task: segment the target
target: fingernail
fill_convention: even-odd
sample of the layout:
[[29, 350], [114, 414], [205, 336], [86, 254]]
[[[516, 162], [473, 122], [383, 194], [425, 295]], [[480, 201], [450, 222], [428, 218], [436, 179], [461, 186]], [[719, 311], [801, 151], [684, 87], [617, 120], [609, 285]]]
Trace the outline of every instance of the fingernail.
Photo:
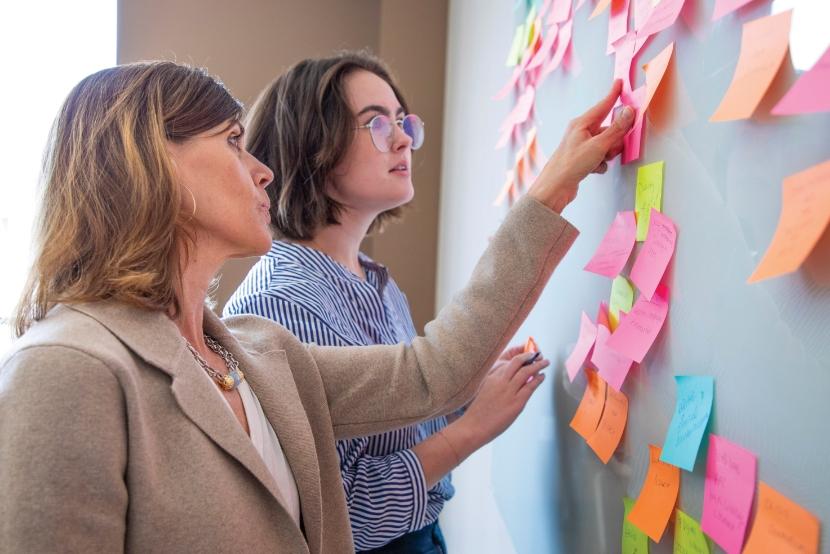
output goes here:
[[621, 110], [619, 114], [619, 118], [622, 123], [629, 123], [633, 119], [634, 115], [634, 110], [628, 106], [624, 106], [622, 110]]

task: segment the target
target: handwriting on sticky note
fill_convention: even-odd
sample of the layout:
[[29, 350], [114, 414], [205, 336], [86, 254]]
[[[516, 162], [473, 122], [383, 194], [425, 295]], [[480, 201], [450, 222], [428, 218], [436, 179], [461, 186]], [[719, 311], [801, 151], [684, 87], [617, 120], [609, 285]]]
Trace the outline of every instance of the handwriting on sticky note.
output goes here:
[[714, 379], [710, 376], [675, 376], [677, 387], [677, 399], [674, 414], [669, 427], [662, 451], [661, 461], [677, 466], [687, 471], [693, 471], [699, 448], [710, 417], [713, 402], [714, 390]]
[[613, 332], [618, 326], [620, 319], [620, 311], [629, 312], [633, 304], [634, 291], [628, 279], [620, 275], [613, 280], [610, 295], [609, 314], [610, 330]]
[[717, 435], [710, 434], [704, 487], [703, 508], [700, 528], [729, 554], [740, 554], [743, 543], [755, 489], [756, 465], [756, 458], [751, 452]]
[[641, 363], [663, 326], [668, 312], [668, 288], [664, 285], [659, 285], [654, 295], [650, 300], [641, 295], [626, 318], [621, 323], [608, 340], [606, 344], [621, 354], [637, 362]]
[[758, 266], [747, 281], [751, 283], [795, 271], [808, 256], [830, 221], [830, 160], [785, 178], [782, 188], [783, 195], [781, 212], [776, 232], [765, 254]]
[[627, 211], [618, 213], [603, 238], [593, 256], [583, 269], [610, 278], [616, 277], [626, 264], [636, 241], [636, 219], [633, 211]]
[[767, 91], [787, 53], [789, 42], [790, 25], [792, 10], [775, 15], [767, 16], [744, 24], [741, 45], [740, 54], [732, 81], [718, 108], [709, 121], [725, 121], [745, 119], [751, 116]]
[[597, 328], [583, 310], [581, 317], [580, 329], [578, 338], [575, 346], [565, 363], [570, 382], [573, 380], [584, 363], [594, 345], [597, 332]]
[[693, 518], [677, 508], [676, 513], [675, 523], [674, 554], [710, 554], [709, 544], [698, 523]]
[[762, 481], [759, 484], [759, 496], [757, 513], [743, 554], [763, 554], [771, 552], [785, 554], [818, 554], [819, 548], [820, 524], [818, 518]]
[[663, 160], [638, 167], [635, 194], [635, 210], [637, 218], [637, 241], [644, 241], [647, 236], [650, 218], [650, 213], [652, 208], [658, 211], [662, 211], [662, 198], [664, 167]]
[[649, 445], [650, 463], [642, 489], [628, 517], [629, 521], [651, 538], [654, 542], [660, 542], [662, 536], [674, 508], [680, 488], [680, 477], [679, 468], [660, 461], [661, 449], [653, 445]]
[[801, 75], [796, 82], [771, 111], [776, 115], [787, 115], [830, 111], [830, 48], [829, 46], [822, 56], [810, 70]]
[[622, 529], [621, 554], [648, 554], [648, 537], [627, 519], [634, 504], [634, 500], [628, 497], [623, 497], [624, 507], [624, 515]]
[[595, 371], [585, 367], [587, 382], [586, 389], [582, 399], [570, 423], [570, 427], [586, 440], [592, 435], [598, 426], [605, 402], [607, 384], [599, 377]]
[[597, 323], [597, 335], [593, 352], [591, 356], [591, 362], [599, 371], [599, 375], [610, 385], [619, 392], [633, 363], [631, 359], [608, 347], [607, 342], [611, 334], [609, 329], [606, 325]]
[[676, 229], [672, 220], [667, 216], [652, 208], [649, 217], [649, 228], [646, 240], [632, 268], [630, 275], [631, 280], [646, 298], [651, 299], [665, 272], [674, 253], [677, 235]]
[[619, 444], [626, 426], [628, 411], [628, 398], [622, 393], [608, 386], [606, 390], [606, 400], [602, 415], [596, 430], [587, 440], [587, 443], [602, 461], [606, 465]]

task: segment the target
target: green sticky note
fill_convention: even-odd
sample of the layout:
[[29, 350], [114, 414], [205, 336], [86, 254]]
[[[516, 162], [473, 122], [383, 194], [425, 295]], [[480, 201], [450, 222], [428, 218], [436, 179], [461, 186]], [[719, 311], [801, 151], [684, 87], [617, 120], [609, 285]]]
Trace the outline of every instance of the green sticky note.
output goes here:
[[624, 507], [624, 515], [622, 531], [622, 541], [621, 550], [622, 554], [648, 554], [648, 536], [640, 530], [628, 520], [628, 516], [634, 504], [634, 500], [628, 497], [623, 497]]
[[676, 513], [675, 527], [674, 554], [710, 554], [710, 549], [709, 544], [700, 527], [699, 523], [677, 508]]
[[650, 217], [650, 209], [653, 208], [658, 211], [662, 211], [662, 194], [663, 184], [664, 162], [660, 161], [638, 167], [635, 202], [635, 208], [637, 219], [637, 241], [645, 241], [648, 232]]
[[619, 314], [620, 310], [630, 314], [633, 304], [634, 292], [633, 288], [628, 279], [620, 275], [613, 279], [610, 297], [609, 308], [609, 314], [612, 327], [616, 328], [616, 326], [619, 322]]
[[525, 40], [525, 26], [522, 24], [517, 27], [514, 34], [513, 42], [506, 61], [506, 65], [509, 67], [515, 67], [520, 61], [523, 49], [523, 42]]

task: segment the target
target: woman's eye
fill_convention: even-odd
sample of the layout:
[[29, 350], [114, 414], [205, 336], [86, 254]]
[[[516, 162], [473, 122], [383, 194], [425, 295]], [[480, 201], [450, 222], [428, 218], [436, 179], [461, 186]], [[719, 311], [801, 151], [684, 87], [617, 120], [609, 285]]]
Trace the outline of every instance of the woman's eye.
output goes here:
[[228, 142], [236, 148], [241, 150], [241, 135], [239, 134], [231, 134], [228, 138]]

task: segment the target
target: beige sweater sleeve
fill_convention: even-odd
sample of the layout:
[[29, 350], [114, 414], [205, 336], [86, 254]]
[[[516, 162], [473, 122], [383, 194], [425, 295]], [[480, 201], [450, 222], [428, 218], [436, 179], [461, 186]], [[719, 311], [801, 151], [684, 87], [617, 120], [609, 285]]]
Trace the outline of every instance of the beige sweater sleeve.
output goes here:
[[457, 409], [472, 397], [487, 369], [493, 364], [533, 307], [552, 273], [577, 236], [577, 230], [561, 217], [530, 197], [525, 196], [511, 210], [478, 263], [468, 284], [425, 328], [425, 336], [416, 338], [409, 347], [404, 345], [345, 348], [311, 346], [310, 351], [319, 369], [328, 399], [335, 433], [338, 438], [374, 434]]

